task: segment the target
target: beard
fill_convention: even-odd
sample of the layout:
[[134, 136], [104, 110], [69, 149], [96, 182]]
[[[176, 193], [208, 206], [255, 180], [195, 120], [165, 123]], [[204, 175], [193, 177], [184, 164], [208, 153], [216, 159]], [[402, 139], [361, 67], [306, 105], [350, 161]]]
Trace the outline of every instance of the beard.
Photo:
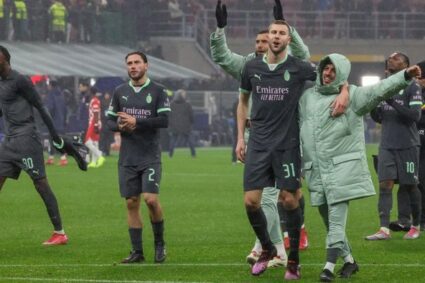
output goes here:
[[141, 77], [142, 79], [145, 73], [144, 71], [137, 72], [137, 73], [132, 75], [130, 71], [129, 70], [128, 75], [132, 80], [137, 81], [141, 79]]
[[276, 56], [283, 52], [283, 50], [284, 52], [287, 46], [287, 44], [283, 44], [276, 49], [273, 48], [273, 44], [269, 44], [269, 50]]

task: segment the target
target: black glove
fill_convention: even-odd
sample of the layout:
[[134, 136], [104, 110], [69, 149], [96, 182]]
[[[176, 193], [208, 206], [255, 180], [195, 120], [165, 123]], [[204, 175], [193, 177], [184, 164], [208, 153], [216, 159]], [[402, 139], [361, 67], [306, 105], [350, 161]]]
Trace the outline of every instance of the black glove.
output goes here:
[[275, 0], [275, 6], [273, 8], [273, 12], [275, 20], [285, 20], [284, 16], [283, 15], [283, 11], [282, 6], [280, 2], [280, 0]]
[[421, 70], [421, 79], [425, 78], [425, 60], [423, 61], [422, 61], [416, 64], [419, 66]]
[[62, 137], [60, 143], [54, 142], [53, 143], [53, 144], [58, 151], [63, 154], [67, 154], [73, 157], [77, 163], [78, 167], [83, 171], [87, 171], [87, 165], [86, 158], [89, 153], [89, 149], [83, 144], [77, 140], [66, 137]]
[[216, 13], [217, 27], [220, 28], [224, 28], [227, 24], [227, 9], [225, 4], [221, 4], [221, 0], [218, 0], [217, 3], [216, 9]]

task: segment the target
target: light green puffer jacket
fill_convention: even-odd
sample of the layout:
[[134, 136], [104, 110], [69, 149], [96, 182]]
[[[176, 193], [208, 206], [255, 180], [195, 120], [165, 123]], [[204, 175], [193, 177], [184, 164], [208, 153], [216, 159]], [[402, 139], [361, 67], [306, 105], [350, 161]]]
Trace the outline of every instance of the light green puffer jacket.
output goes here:
[[[381, 101], [390, 97], [406, 87], [410, 83], [404, 79], [404, 70], [372, 86], [362, 87], [349, 85], [350, 103], [344, 114], [336, 118], [330, 117], [330, 105], [339, 93], [340, 86], [346, 82], [350, 72], [351, 64], [347, 58], [339, 54], [331, 54], [321, 59], [318, 68], [318, 74], [315, 86], [304, 91], [299, 103], [300, 133], [304, 167], [304, 172], [311, 198], [311, 204], [316, 207], [325, 203], [330, 204], [374, 195], [375, 192], [368, 166], [365, 148], [363, 116], [372, 110]], [[321, 84], [321, 74], [328, 57], [336, 69], [336, 79], [331, 85], [325, 86]]]

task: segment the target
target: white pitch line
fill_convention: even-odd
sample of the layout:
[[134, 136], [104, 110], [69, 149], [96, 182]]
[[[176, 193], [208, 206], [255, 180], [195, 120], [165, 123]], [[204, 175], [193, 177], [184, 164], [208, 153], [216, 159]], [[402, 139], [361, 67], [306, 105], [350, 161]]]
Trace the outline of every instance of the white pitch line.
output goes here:
[[202, 173], [178, 173], [168, 172], [170, 173], [164, 172], [163, 175], [165, 176], [169, 175], [170, 176], [181, 176], [185, 177], [189, 176], [204, 177], [214, 177], [233, 176], [231, 177], [235, 176], [240, 175], [235, 173], [227, 174], [222, 174]]
[[[20, 280], [29, 281], [54, 282], [82, 282], [103, 283], [177, 283], [174, 281], [148, 281], [126, 280], [118, 280], [96, 279], [92, 279], [64, 278], [43, 278], [21, 277], [0, 277], [0, 281], [6, 280], [7, 281], [16, 281]], [[188, 282], [191, 283], [207, 283], [205, 282]]]
[[[245, 263], [177, 263], [155, 264], [144, 263], [138, 264], [127, 264], [101, 263], [99, 264], [0, 264], [0, 268], [14, 268], [12, 267], [21, 268], [32, 268], [41, 267], [39, 268], [48, 267], [72, 268], [79, 267], [115, 267], [130, 268], [153, 267], [163, 268], [168, 267], [230, 267], [249, 266]], [[360, 261], [359, 266], [367, 266], [371, 267], [375, 266], [380, 267], [425, 267], [425, 263], [404, 263], [406, 264], [398, 263], [361, 263]], [[302, 266], [322, 266], [324, 263], [301, 263]]]

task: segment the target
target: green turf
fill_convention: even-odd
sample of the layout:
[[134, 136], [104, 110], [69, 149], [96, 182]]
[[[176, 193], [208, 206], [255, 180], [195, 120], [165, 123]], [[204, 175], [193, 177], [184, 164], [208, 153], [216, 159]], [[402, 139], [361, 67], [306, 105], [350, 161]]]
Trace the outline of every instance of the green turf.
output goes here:
[[[231, 165], [230, 149], [199, 149], [197, 158], [192, 159], [188, 150], [177, 149], [174, 158], [163, 155], [163, 178], [161, 186], [161, 200], [165, 216], [165, 226], [168, 256], [167, 261], [161, 265], [153, 265], [153, 245], [150, 224], [146, 225], [144, 233], [144, 245], [147, 264], [128, 266], [116, 265], [130, 250], [126, 224], [125, 202], [119, 196], [117, 185], [117, 156], [109, 157], [104, 167], [86, 172], [79, 171], [74, 162], [64, 168], [58, 166], [48, 167], [49, 181], [58, 198], [65, 229], [70, 238], [69, 245], [57, 247], [42, 247], [41, 242], [48, 238], [52, 229], [41, 201], [27, 176], [23, 173], [19, 181], [8, 180], [0, 195], [0, 282], [131, 282], [154, 281], [215, 282], [283, 282], [283, 269], [269, 270], [258, 278], [252, 277], [244, 260], [253, 244], [254, 235], [249, 226], [243, 207], [242, 177], [243, 165]], [[423, 238], [414, 241], [402, 240], [402, 233], [394, 233], [392, 241], [380, 242], [367, 242], [362, 238], [378, 229], [378, 219], [376, 205], [376, 197], [351, 202], [348, 224], [348, 235], [356, 258], [360, 265], [360, 272], [349, 282], [425, 282], [425, 243]], [[310, 241], [309, 249], [301, 253], [303, 282], [316, 282], [325, 258], [325, 230], [316, 209], [306, 203], [306, 220]], [[370, 146], [369, 153], [376, 152], [376, 146]], [[146, 221], [146, 207], [141, 210]]]

